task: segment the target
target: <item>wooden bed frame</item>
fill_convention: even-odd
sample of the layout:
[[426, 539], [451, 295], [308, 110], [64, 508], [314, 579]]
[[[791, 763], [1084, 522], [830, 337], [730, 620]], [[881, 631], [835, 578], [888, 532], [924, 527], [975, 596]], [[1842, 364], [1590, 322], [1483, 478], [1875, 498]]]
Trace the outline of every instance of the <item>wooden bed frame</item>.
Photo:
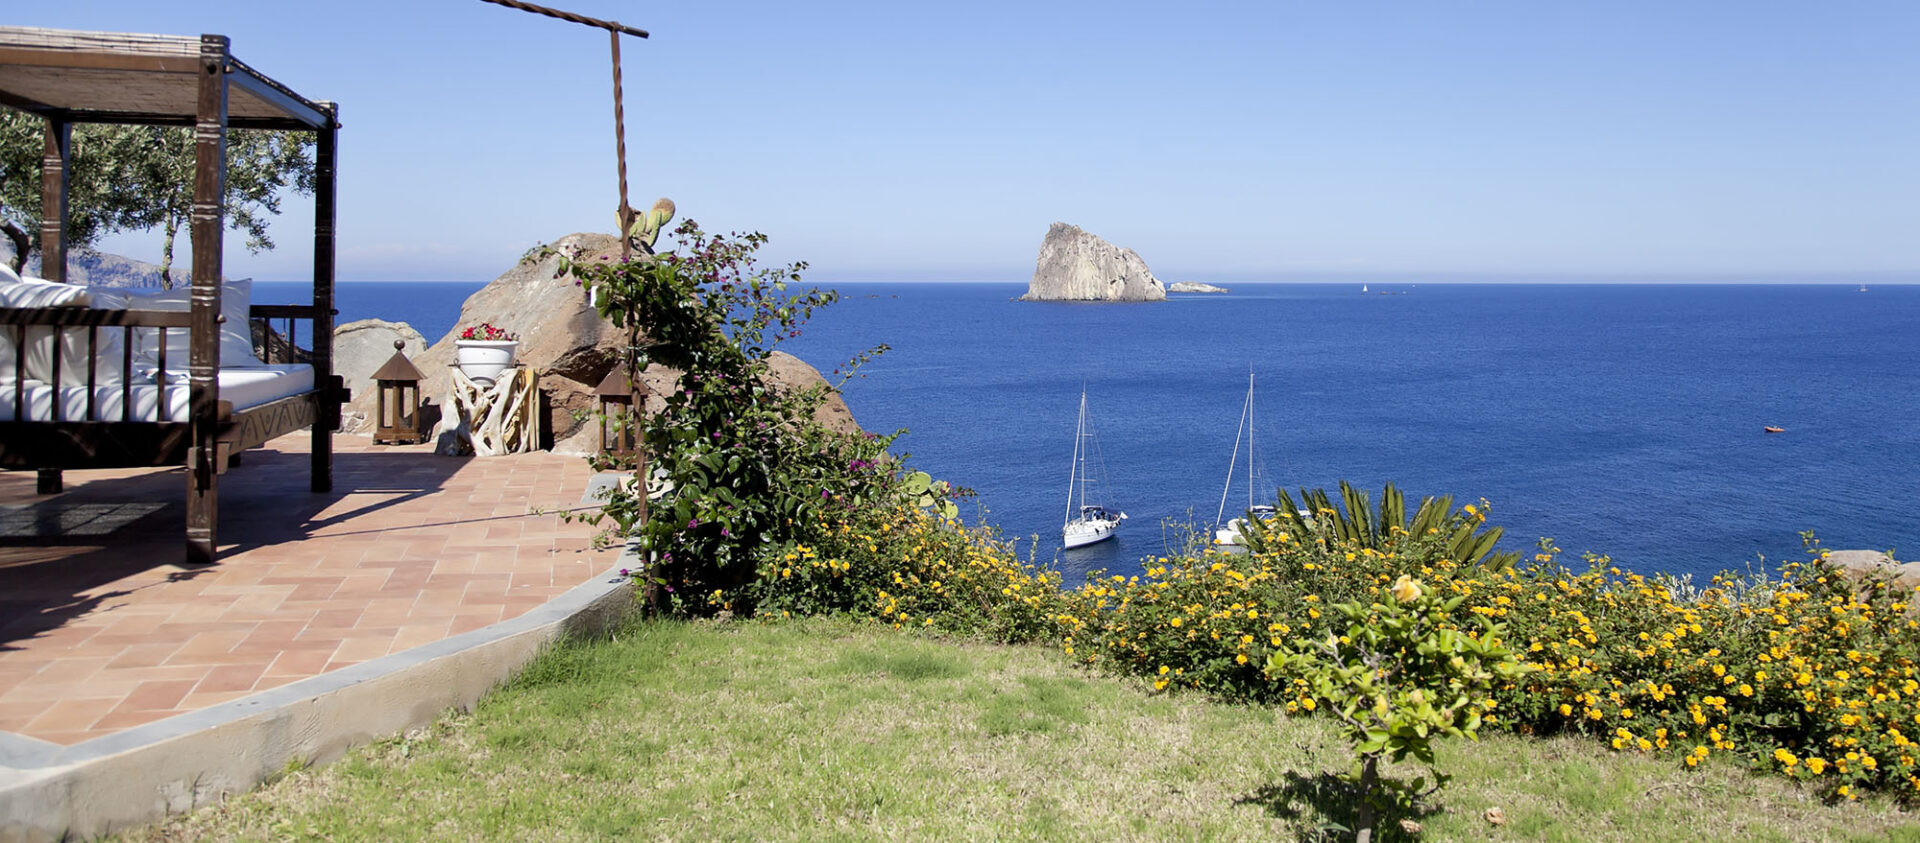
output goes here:
[[[195, 127], [196, 166], [191, 220], [192, 268], [190, 310], [185, 312], [56, 308], [0, 309], [0, 323], [24, 338], [26, 325], [86, 328], [93, 332], [173, 327], [189, 328], [188, 378], [189, 408], [184, 422], [0, 421], [0, 469], [38, 470], [40, 492], [59, 492], [62, 469], [184, 465], [187, 469], [186, 562], [200, 564], [215, 562], [219, 477], [236, 453], [302, 427], [312, 430], [311, 489], [331, 491], [332, 440], [347, 393], [332, 367], [338, 108], [332, 103], [306, 99], [234, 58], [224, 35], [174, 36], [0, 27], [0, 105], [35, 114], [46, 120], [42, 181], [41, 273], [50, 281], [67, 281], [66, 213], [71, 126], [80, 122]], [[230, 127], [312, 132], [316, 138], [314, 261], [312, 305], [255, 305], [252, 317], [287, 319], [311, 322], [313, 390], [237, 411], [220, 399], [217, 376], [220, 348], [226, 140]], [[88, 384], [94, 384], [96, 365], [89, 362]]]

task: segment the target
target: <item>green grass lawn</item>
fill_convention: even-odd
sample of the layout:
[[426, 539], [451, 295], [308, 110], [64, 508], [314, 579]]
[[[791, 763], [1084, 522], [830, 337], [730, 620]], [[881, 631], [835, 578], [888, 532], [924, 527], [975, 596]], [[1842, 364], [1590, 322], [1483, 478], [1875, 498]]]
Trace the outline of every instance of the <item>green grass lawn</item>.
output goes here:
[[[811, 620], [769, 624], [657, 623], [629, 627], [613, 640], [562, 646], [468, 714], [449, 714], [426, 731], [359, 749], [324, 769], [296, 770], [244, 797], [123, 837], [134, 840], [234, 839], [1090, 840], [1346, 839], [1326, 827], [1351, 822], [1349, 793], [1322, 772], [1346, 768], [1345, 745], [1326, 719], [1283, 718], [1263, 709], [1216, 703], [1194, 695], [1155, 695], [1142, 681], [1106, 678], [1077, 668], [1054, 650], [930, 639], [841, 622]], [[1613, 754], [1593, 740], [1495, 738], [1440, 744], [1441, 762], [1458, 774], [1412, 840], [1920, 840], [1917, 818], [1883, 803], [1825, 805], [1786, 781], [1718, 763], [1688, 771], [1672, 759]], [[1490, 807], [1505, 815], [1501, 826], [1485, 818]], [[1395, 827], [1385, 839], [1409, 839]]]

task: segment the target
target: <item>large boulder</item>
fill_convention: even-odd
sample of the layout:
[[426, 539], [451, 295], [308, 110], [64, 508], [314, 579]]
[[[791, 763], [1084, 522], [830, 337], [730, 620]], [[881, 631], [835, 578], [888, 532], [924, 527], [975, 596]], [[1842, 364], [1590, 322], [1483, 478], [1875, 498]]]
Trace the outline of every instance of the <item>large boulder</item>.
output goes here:
[[[430, 428], [438, 419], [449, 386], [455, 339], [466, 326], [489, 323], [519, 335], [516, 365], [532, 367], [539, 375], [544, 429], [553, 442], [572, 436], [580, 426], [574, 412], [592, 409], [592, 390], [616, 362], [625, 335], [598, 316], [575, 281], [567, 277], [555, 278], [557, 256], [522, 260], [466, 300], [455, 328], [421, 351], [408, 350], [409, 357], [422, 372], [423, 426]], [[553, 247], [590, 261], [604, 256], [617, 260], [618, 242], [612, 235], [575, 233], [552, 243]], [[365, 418], [374, 411], [374, 395], [356, 388], [345, 414]]]
[[[408, 356], [422, 372], [423, 428], [430, 430], [440, 417], [440, 403], [447, 394], [455, 341], [462, 328], [486, 322], [519, 335], [516, 365], [533, 367], [539, 376], [545, 438], [559, 452], [586, 453], [597, 448], [597, 425], [584, 415], [596, 409], [595, 389], [620, 360], [626, 333], [598, 315], [577, 283], [569, 277], [555, 277], [557, 256], [522, 260], [465, 301], [457, 327], [422, 351], [409, 342]], [[612, 234], [574, 233], [551, 244], [581, 261], [619, 258], [619, 242]], [[775, 352], [773, 380], [788, 386], [804, 386], [822, 381], [816, 370], [791, 356]], [[833, 395], [817, 415], [833, 429], [859, 432], [841, 396]], [[652, 365], [641, 376], [650, 393], [657, 395], [674, 390], [679, 373]], [[369, 418], [375, 409], [373, 389], [353, 386], [354, 397], [344, 413], [348, 418]], [[391, 354], [391, 339], [386, 341], [387, 355]]]
[[[785, 352], [775, 351], [770, 354], [767, 381], [788, 390], [804, 389], [828, 383], [813, 366]], [[643, 369], [641, 380], [647, 392], [648, 411], [659, 411], [664, 405], [663, 396], [679, 389], [680, 371], [656, 364]], [[829, 430], [843, 433], [856, 434], [863, 432], [839, 392], [834, 392], [814, 411], [814, 419]], [[585, 455], [598, 450], [598, 424], [590, 421], [576, 429], [565, 438], [556, 437], [553, 450], [558, 453]]]
[[1076, 226], [1056, 221], [1050, 228], [1041, 246], [1034, 275], [1029, 290], [1021, 299], [1027, 301], [1165, 301], [1167, 290], [1132, 249], [1120, 248]]
[[[342, 430], [351, 433], [370, 432], [375, 423], [371, 417], [372, 399], [377, 388], [372, 375], [394, 355], [396, 341], [403, 343], [402, 351], [411, 359], [415, 359], [428, 346], [424, 337], [407, 323], [373, 319], [364, 319], [340, 325], [334, 330], [333, 365], [335, 373], [341, 375], [354, 397], [353, 405], [343, 411]], [[361, 413], [363, 398], [367, 409]]]

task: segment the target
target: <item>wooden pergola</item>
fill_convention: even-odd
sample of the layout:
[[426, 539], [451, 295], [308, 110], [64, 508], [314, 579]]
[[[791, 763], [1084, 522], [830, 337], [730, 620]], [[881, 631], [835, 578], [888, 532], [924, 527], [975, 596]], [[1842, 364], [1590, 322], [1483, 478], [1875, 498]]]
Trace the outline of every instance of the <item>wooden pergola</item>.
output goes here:
[[[312, 490], [331, 490], [331, 440], [345, 394], [332, 368], [338, 108], [334, 103], [307, 99], [235, 58], [225, 35], [180, 36], [0, 27], [0, 104], [37, 115], [46, 121], [42, 184], [41, 271], [48, 280], [66, 281], [68, 246], [65, 235], [72, 126], [81, 123], [193, 126], [196, 162], [190, 230], [192, 257], [189, 375], [189, 421], [185, 426], [149, 425], [153, 433], [137, 432], [120, 422], [70, 423], [56, 434], [71, 453], [90, 458], [64, 467], [81, 468], [141, 459], [164, 460], [183, 445], [188, 477], [187, 532], [189, 561], [214, 560], [218, 475], [225, 466], [226, 447], [304, 423], [312, 427]], [[303, 408], [288, 402], [272, 411], [234, 418], [224, 417], [218, 397], [218, 342], [221, 314], [226, 141], [231, 128], [313, 132], [316, 139], [315, 205], [312, 306], [255, 306], [253, 316], [312, 319], [315, 392]], [[59, 468], [41, 468], [41, 490], [59, 490]], [[154, 441], [128, 446], [128, 436]], [[104, 323], [93, 324], [158, 324], [126, 320]]]

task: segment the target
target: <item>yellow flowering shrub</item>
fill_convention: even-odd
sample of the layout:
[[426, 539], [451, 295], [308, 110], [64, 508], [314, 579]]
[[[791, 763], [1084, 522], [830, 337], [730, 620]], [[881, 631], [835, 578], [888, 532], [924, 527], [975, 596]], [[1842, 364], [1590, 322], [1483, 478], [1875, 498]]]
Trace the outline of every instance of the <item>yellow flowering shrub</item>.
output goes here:
[[[1366, 545], [1327, 534], [1288, 534], [1267, 552], [1147, 558], [1137, 576], [1095, 574], [1079, 587], [1063, 589], [1058, 574], [1017, 558], [1009, 542], [920, 508], [897, 506], [855, 508], [806, 532], [811, 539], [762, 556], [755, 581], [738, 593], [709, 598], [737, 611], [849, 612], [901, 627], [931, 628], [1014, 641], [1050, 639], [1072, 659], [1104, 670], [1146, 677], [1156, 690], [1186, 688], [1305, 713], [1321, 707], [1305, 677], [1267, 668], [1271, 656], [1298, 641], [1323, 641], [1343, 619], [1332, 605], [1392, 601], [1396, 579], [1418, 579], [1437, 600], [1459, 599], [1459, 616], [1505, 625], [1504, 642], [1528, 668], [1523, 676], [1497, 683], [1483, 726], [1531, 734], [1572, 733], [1592, 736], [1619, 751], [1662, 754], [1690, 767], [1721, 755], [1803, 781], [1838, 799], [1876, 788], [1920, 801], [1920, 632], [1909, 606], [1917, 595], [1881, 579], [1849, 580], [1818, 554], [1771, 577], [1722, 575], [1703, 587], [1669, 577], [1645, 577], [1592, 557], [1580, 572], [1564, 565], [1548, 541], [1527, 567], [1481, 568], [1453, 559], [1448, 529], [1371, 536]], [[1455, 512], [1453, 519], [1480, 522], [1485, 512]]]

